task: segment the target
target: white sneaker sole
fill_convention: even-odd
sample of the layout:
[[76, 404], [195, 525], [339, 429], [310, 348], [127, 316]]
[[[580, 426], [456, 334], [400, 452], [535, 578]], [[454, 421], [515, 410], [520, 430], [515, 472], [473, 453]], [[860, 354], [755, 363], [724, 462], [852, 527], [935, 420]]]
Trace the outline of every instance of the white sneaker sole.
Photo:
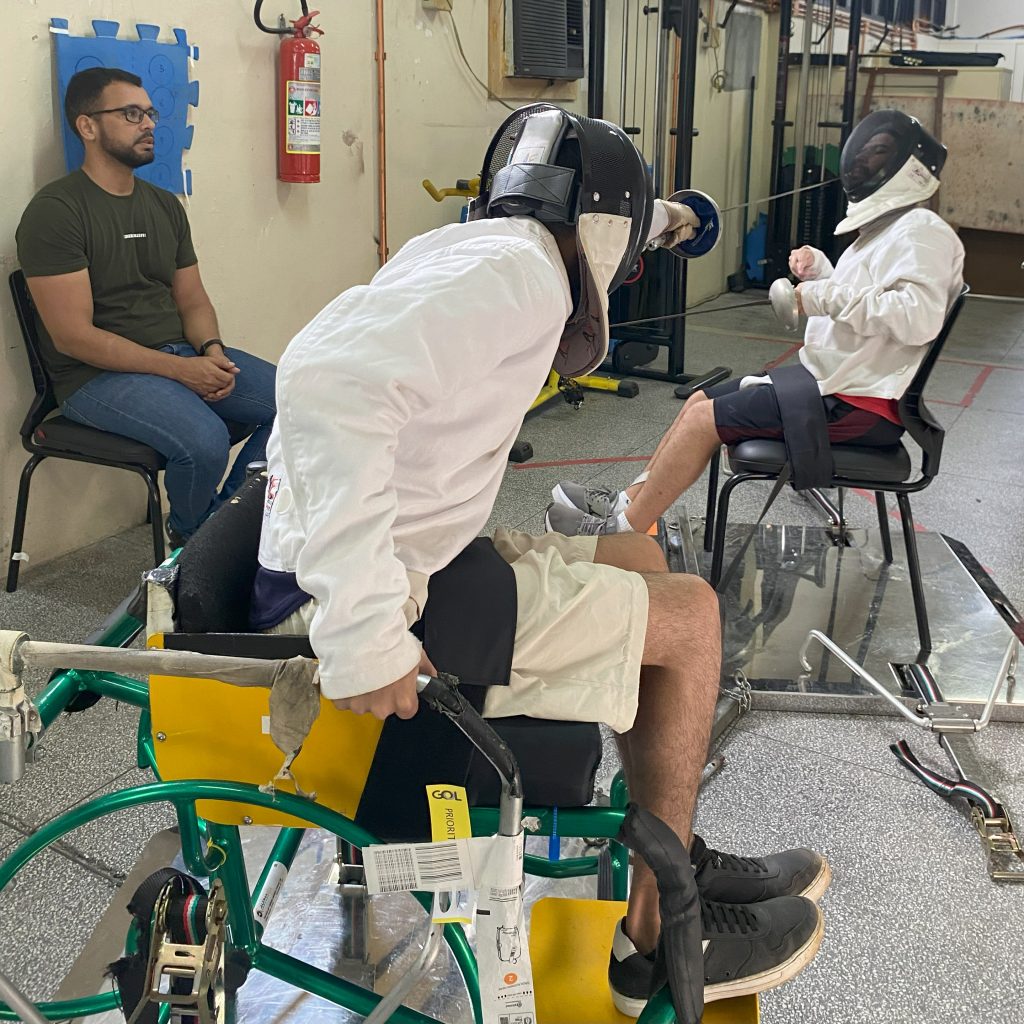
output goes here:
[[611, 994], [614, 1005], [619, 1012], [624, 1015], [633, 1018], [638, 1018], [641, 1014], [647, 1003], [647, 999], [636, 999], [620, 994], [611, 988]]
[[815, 903], [819, 902], [832, 880], [832, 875], [830, 867], [827, 861], [823, 857], [822, 862], [822, 866], [818, 874], [805, 891], [799, 894]]
[[795, 952], [787, 961], [769, 970], [753, 975], [704, 987], [704, 1003], [756, 994], [777, 987], [795, 977], [811, 962], [819, 950], [824, 932], [824, 920], [819, 907], [817, 911], [817, 926], [814, 932], [800, 949]]

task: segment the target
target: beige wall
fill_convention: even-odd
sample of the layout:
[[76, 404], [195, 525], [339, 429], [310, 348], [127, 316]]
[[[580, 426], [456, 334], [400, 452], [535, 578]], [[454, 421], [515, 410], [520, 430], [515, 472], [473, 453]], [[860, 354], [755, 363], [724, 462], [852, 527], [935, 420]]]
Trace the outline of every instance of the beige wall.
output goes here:
[[[25, 0], [4, 3], [5, 60], [0, 61], [0, 95], [25, 99], [0, 111], [0, 181], [4, 181], [4, 201], [0, 209], [0, 267], [5, 278], [16, 265], [14, 233], [23, 208], [37, 189], [64, 172], [48, 19], [53, 12], [69, 14], [72, 32], [89, 35], [94, 17], [121, 21], [121, 38], [133, 35], [137, 21], [161, 25], [163, 40], [181, 25], [201, 52], [192, 74], [200, 83], [200, 106], [192, 112], [196, 139], [186, 159], [194, 174], [188, 212], [205, 282], [218, 310], [223, 337], [275, 362], [293, 333], [343, 288], [367, 280], [376, 267], [375, 39], [372, 3], [328, 5], [321, 17], [324, 101], [322, 179], [319, 185], [287, 185], [276, 181], [273, 93], [276, 41], [252, 25], [252, 0], [218, 0], [215, 9], [205, 0], [77, 0], [63, 12]], [[461, 65], [446, 15], [422, 11], [418, 2], [386, 3], [389, 236], [392, 251], [411, 236], [458, 217], [457, 200], [435, 205], [419, 184], [427, 176], [440, 185], [477, 173], [485, 144], [506, 110], [488, 99]], [[144, 485], [122, 472], [52, 460], [38, 469], [33, 482], [25, 547], [34, 565], [139, 522], [144, 510]], [[33, 392], [23, 347], [4, 285], [0, 305], [0, 565], [6, 565], [18, 478], [26, 456], [17, 433]], [[487, 0], [457, 0], [455, 11], [466, 52], [478, 75], [486, 80]], [[296, 0], [269, 0], [263, 20], [273, 22], [279, 9], [297, 17]]]

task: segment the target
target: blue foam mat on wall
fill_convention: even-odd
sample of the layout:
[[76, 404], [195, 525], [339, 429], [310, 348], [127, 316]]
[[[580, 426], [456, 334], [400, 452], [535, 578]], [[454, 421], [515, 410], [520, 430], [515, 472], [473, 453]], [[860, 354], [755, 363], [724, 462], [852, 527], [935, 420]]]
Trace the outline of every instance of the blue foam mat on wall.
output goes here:
[[[184, 29], [174, 28], [175, 43], [158, 42], [159, 26], [147, 24], [136, 24], [137, 39], [118, 39], [119, 22], [92, 20], [94, 36], [77, 36], [70, 33], [68, 19], [51, 18], [59, 94], [62, 106], [68, 82], [75, 73], [90, 67], [117, 67], [139, 76], [160, 116], [154, 135], [154, 162], [136, 170], [137, 176], [157, 186], [178, 194], [192, 194], [191, 172], [183, 169], [183, 152], [191, 147], [194, 128], [188, 124], [188, 106], [199, 106], [199, 82], [189, 80], [189, 59], [198, 60], [198, 47], [190, 46]], [[66, 165], [69, 172], [80, 166], [84, 157], [83, 144], [62, 117], [62, 133]]]

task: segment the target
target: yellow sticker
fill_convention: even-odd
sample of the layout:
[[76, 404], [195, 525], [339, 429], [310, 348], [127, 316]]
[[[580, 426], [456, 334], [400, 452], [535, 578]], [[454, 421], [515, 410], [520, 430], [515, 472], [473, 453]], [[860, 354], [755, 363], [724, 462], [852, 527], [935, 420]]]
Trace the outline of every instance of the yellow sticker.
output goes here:
[[[471, 833], [467, 794], [465, 788], [446, 784], [433, 784], [426, 787], [431, 823], [432, 842], [470, 839]], [[460, 891], [449, 893], [435, 893], [432, 918], [435, 923], [469, 925], [471, 921], [471, 900], [468, 892]]]
[[471, 833], [467, 794], [465, 788], [446, 784], [434, 784], [426, 787], [431, 823], [432, 841], [436, 842], [450, 840], [471, 838]]

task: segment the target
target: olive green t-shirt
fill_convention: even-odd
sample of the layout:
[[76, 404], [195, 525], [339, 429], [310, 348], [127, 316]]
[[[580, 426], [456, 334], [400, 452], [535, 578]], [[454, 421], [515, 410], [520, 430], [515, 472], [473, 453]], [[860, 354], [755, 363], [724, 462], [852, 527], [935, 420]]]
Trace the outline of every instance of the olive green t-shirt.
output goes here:
[[[184, 210], [172, 194], [136, 177], [131, 196], [112, 195], [97, 185], [80, 169], [42, 188], [27, 206], [16, 233], [18, 258], [26, 278], [61, 275], [88, 268], [94, 305], [93, 325], [151, 349], [183, 340], [183, 326], [170, 290], [175, 270], [197, 263]], [[44, 362], [52, 380], [57, 401], [61, 402], [89, 380], [105, 371], [60, 353], [37, 316]]]

